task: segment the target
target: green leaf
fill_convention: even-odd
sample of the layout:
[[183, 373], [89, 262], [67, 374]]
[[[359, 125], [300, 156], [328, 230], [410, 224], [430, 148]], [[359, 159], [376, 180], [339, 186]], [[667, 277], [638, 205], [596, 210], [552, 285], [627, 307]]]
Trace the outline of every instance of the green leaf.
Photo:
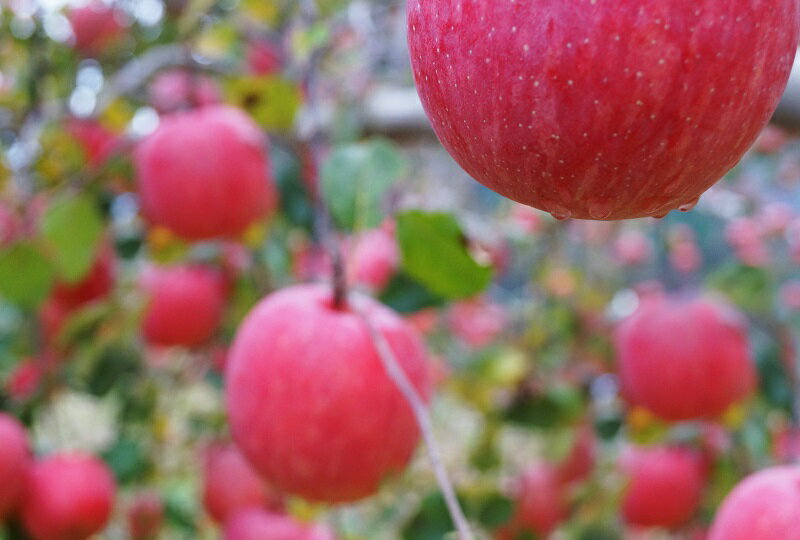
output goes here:
[[302, 100], [300, 90], [296, 83], [277, 76], [260, 77], [248, 76], [229, 81], [228, 88], [229, 101], [237, 104], [247, 111], [255, 120], [258, 124], [270, 131], [288, 131], [293, 127], [296, 115]]
[[425, 497], [421, 504], [417, 514], [407, 523], [402, 532], [402, 536], [403, 540], [440, 540], [454, 529], [445, 501], [440, 493], [434, 492]]
[[302, 167], [295, 155], [276, 145], [272, 145], [271, 158], [274, 174], [280, 195], [280, 204], [282, 212], [290, 223], [304, 228], [309, 231], [313, 230], [314, 212], [311, 202], [311, 198], [302, 179]]
[[497, 493], [495, 493], [480, 502], [476, 513], [479, 522], [487, 529], [493, 529], [510, 522], [514, 508], [514, 504], [512, 500]]
[[398, 241], [401, 249], [403, 269], [412, 277], [424, 285], [437, 295], [450, 299], [459, 299], [471, 297], [485, 289], [491, 281], [493, 272], [491, 266], [485, 266], [477, 262], [470, 254], [459, 225], [452, 215], [445, 213], [427, 213], [419, 211], [408, 211], [398, 216], [397, 221]]
[[377, 227], [385, 218], [380, 208], [386, 192], [403, 174], [405, 169], [405, 160], [392, 143], [381, 139], [376, 139], [368, 142], [343, 146], [336, 149], [323, 164], [321, 172], [321, 184], [323, 196], [335, 222], [341, 229], [352, 230]]
[[94, 262], [98, 245], [103, 235], [104, 222], [92, 199], [86, 196], [63, 198], [55, 202], [47, 209], [42, 222], [42, 230], [43, 236], [61, 278], [68, 282], [76, 282], [83, 278]]
[[103, 457], [120, 483], [125, 484], [143, 478], [150, 470], [152, 466], [145, 450], [139, 442], [129, 438], [122, 438], [110, 449], [104, 453]]
[[435, 295], [423, 285], [401, 272], [394, 275], [383, 291], [380, 298], [381, 302], [398, 312], [404, 314], [408, 314], [417, 312], [427, 308], [438, 307], [446, 303], [443, 299]]
[[0, 295], [13, 303], [26, 307], [35, 307], [44, 299], [51, 289], [54, 278], [54, 270], [48, 261], [34, 246], [27, 244], [18, 244], [0, 253]]

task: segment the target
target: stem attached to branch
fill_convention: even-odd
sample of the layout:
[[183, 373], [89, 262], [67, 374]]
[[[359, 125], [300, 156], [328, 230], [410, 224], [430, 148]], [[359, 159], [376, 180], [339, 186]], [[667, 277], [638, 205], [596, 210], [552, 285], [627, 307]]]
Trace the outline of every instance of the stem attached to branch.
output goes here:
[[359, 311], [358, 314], [366, 326], [377, 351], [386, 373], [403, 395], [413, 412], [427, 449], [432, 468], [460, 540], [473, 540], [474, 536], [458, 500], [451, 480], [448, 474], [442, 458], [442, 453], [434, 433], [431, 419], [425, 402], [419, 394], [406, 374], [401, 367], [385, 336], [377, 329], [366, 313]]

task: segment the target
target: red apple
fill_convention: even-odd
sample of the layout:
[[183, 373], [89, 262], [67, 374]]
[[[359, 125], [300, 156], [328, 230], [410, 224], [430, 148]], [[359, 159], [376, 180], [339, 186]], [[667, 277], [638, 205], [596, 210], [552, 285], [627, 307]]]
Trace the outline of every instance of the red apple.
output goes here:
[[732, 404], [746, 397], [754, 387], [756, 375], [750, 355], [744, 317], [724, 302], [707, 299], [671, 299], [655, 297], [644, 301], [633, 315], [619, 324], [615, 337], [619, 373], [626, 396], [633, 404], [643, 406], [664, 420], [675, 421], [716, 416], [722, 413]]
[[749, 476], [739, 483], [722, 503], [712, 524], [708, 538], [710, 540], [800, 540], [800, 528], [797, 523], [800, 512], [800, 468], [796, 466], [781, 466], [763, 470]]
[[209, 76], [180, 69], [171, 69], [159, 73], [148, 86], [148, 94], [150, 102], [156, 110], [162, 113], [174, 112], [187, 107], [219, 104], [222, 100], [221, 92], [215, 80]]
[[507, 313], [503, 307], [485, 298], [476, 298], [457, 303], [452, 308], [449, 314], [449, 325], [453, 334], [472, 347], [480, 348], [489, 344], [501, 333], [508, 323]]
[[97, 56], [121, 37], [125, 22], [122, 13], [99, 0], [94, 0], [81, 7], [71, 9], [67, 16], [72, 28], [72, 45], [77, 51], [86, 56]]
[[672, 447], [631, 448], [625, 450], [621, 458], [620, 466], [628, 481], [623, 497], [621, 509], [624, 520], [631, 525], [643, 527], [659, 527], [670, 528], [684, 524], [693, 516], [699, 505], [705, 481], [703, 465], [700, 455], [686, 448]]
[[145, 491], [137, 493], [130, 503], [126, 513], [129, 535], [132, 540], [152, 540], [156, 538], [163, 524], [164, 518], [164, 505], [161, 497], [157, 492], [149, 491]]
[[568, 508], [566, 502], [566, 495], [559, 480], [557, 470], [549, 464], [541, 463], [532, 466], [517, 480], [514, 497], [516, 501], [516, 508], [511, 523], [496, 533], [495, 537], [499, 540], [514, 540], [527, 531], [545, 538], [568, 516]]
[[94, 301], [107, 297], [113, 289], [115, 277], [115, 265], [113, 249], [109, 246], [105, 246], [99, 250], [97, 258], [84, 277], [78, 283], [68, 283], [61, 281], [56, 282], [52, 295], [52, 299], [68, 310], [73, 310]]
[[223, 540], [334, 540], [334, 536], [327, 527], [302, 524], [290, 516], [271, 513], [260, 509], [252, 508], [235, 514], [224, 526]]
[[172, 230], [177, 235], [189, 240], [200, 240], [241, 234], [254, 222], [265, 217], [275, 206], [277, 195], [266, 150], [267, 140], [256, 124], [243, 111], [227, 106], [210, 106], [195, 110], [177, 113], [164, 117], [157, 130], [138, 145], [134, 158], [138, 189], [144, 211], [151, 221]]
[[281, 71], [283, 63], [283, 55], [278, 44], [268, 39], [262, 39], [260, 40], [252, 40], [248, 42], [245, 53], [247, 66], [250, 73], [261, 76], [273, 75]]
[[210, 268], [197, 265], [183, 265], [170, 267], [153, 267], [146, 270], [142, 278], [142, 285], [149, 298], [142, 322], [142, 331], [145, 341], [151, 345], [164, 346], [198, 346], [209, 340], [218, 328], [223, 312], [226, 294], [224, 281], [221, 274]]
[[624, 265], [638, 265], [643, 263], [652, 256], [653, 248], [652, 243], [647, 235], [641, 231], [637, 230], [628, 230], [621, 233], [614, 242], [614, 253], [617, 260]]
[[21, 361], [16, 365], [8, 377], [5, 384], [5, 390], [10, 397], [15, 400], [22, 401], [30, 398], [38, 392], [42, 379], [46, 372], [46, 367], [45, 363], [32, 359]]
[[101, 531], [107, 524], [114, 504], [115, 490], [114, 480], [110, 470], [103, 462], [92, 456], [74, 453], [65, 453], [53, 455], [34, 464], [31, 473], [22, 507], [23, 524], [34, 540], [84, 540]]
[[563, 483], [570, 483], [584, 480], [591, 474], [594, 469], [596, 460], [596, 438], [590, 425], [580, 426], [571, 449], [568, 455], [557, 465], [557, 473], [559, 481]]
[[363, 295], [352, 293], [345, 305], [334, 306], [331, 290], [321, 285], [304, 285], [286, 288], [267, 297], [258, 304], [239, 328], [230, 352], [226, 374], [226, 404], [234, 440], [250, 463], [273, 485], [285, 491], [311, 500], [337, 503], [357, 500], [375, 493], [388, 477], [402, 472], [416, 447], [419, 433], [412, 411], [385, 372], [366, 325], [358, 313], [363, 313], [386, 339], [402, 367], [420, 393], [427, 398], [431, 384], [424, 346], [417, 332], [394, 312]]
[[508, 198], [548, 211], [556, 217], [609, 220], [663, 215], [674, 209], [690, 209], [703, 192], [730, 170], [754, 141], [776, 107], [786, 85], [797, 47], [800, 11], [797, 0], [698, 0], [665, 0], [643, 4], [640, 0], [595, 0], [577, 3], [560, 0], [520, 1], [498, 0], [413, 0], [408, 3], [408, 38], [414, 77], [423, 105], [442, 144], [473, 178]]
[[400, 261], [400, 254], [392, 225], [366, 231], [358, 235], [353, 241], [347, 257], [348, 271], [350, 281], [374, 291], [379, 291], [386, 287], [396, 271]]
[[98, 166], [103, 164], [111, 155], [119, 141], [116, 135], [97, 121], [95, 120], [72, 118], [67, 121], [67, 130], [80, 144], [84, 152], [87, 163], [91, 166]]
[[0, 523], [16, 512], [22, 501], [24, 494], [24, 489], [31, 466], [31, 458], [28, 440], [24, 427], [13, 417], [4, 413], [0, 413]]
[[244, 458], [233, 444], [223, 445], [219, 444], [208, 448], [204, 457], [203, 482], [203, 503], [206, 510], [215, 521], [223, 523], [238, 511], [253, 507], [281, 510], [282, 502], [280, 495], [269, 488]]

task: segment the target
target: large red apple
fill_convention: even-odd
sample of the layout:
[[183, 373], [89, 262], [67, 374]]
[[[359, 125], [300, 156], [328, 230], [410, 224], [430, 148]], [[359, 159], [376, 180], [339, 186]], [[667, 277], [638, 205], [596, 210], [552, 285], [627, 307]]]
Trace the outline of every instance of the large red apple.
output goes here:
[[414, 77], [423, 105], [442, 144], [472, 177], [508, 198], [548, 211], [556, 217], [609, 220], [664, 215], [673, 209], [691, 209], [701, 194], [737, 163], [771, 116], [785, 87], [797, 47], [800, 10], [797, 0], [668, 0], [643, 2], [639, 0], [535, 0], [412, 0], [408, 2], [408, 37]]
[[620, 466], [628, 481], [623, 497], [621, 510], [624, 520], [629, 524], [642, 527], [675, 527], [683, 524], [689, 520], [698, 508], [705, 482], [703, 464], [700, 454], [686, 448], [674, 447], [631, 448], [624, 450], [621, 460]]
[[142, 321], [142, 334], [148, 344], [160, 346], [198, 346], [211, 338], [219, 325], [225, 304], [226, 286], [221, 274], [210, 268], [197, 265], [182, 265], [171, 267], [153, 267], [146, 270], [141, 281], [149, 299]]
[[495, 539], [500, 540], [512, 540], [522, 537], [523, 533], [530, 532], [545, 538], [568, 516], [566, 493], [560, 480], [558, 470], [548, 463], [539, 463], [528, 468], [516, 482], [515, 493], [516, 508], [511, 523], [495, 533]]
[[24, 494], [24, 488], [31, 465], [31, 459], [29, 445], [26, 433], [23, 426], [13, 417], [0, 412], [0, 524], [18, 509]]
[[266, 150], [267, 140], [256, 124], [243, 112], [233, 107], [218, 105], [164, 116], [158, 129], [138, 145], [134, 158], [138, 189], [144, 211], [150, 220], [171, 229], [174, 233], [188, 240], [199, 240], [238, 235], [254, 222], [264, 217], [275, 207], [277, 195]]
[[700, 298], [691, 300], [660, 298], [653, 298], [644, 301], [634, 314], [620, 324], [615, 336], [619, 372], [625, 395], [633, 404], [643, 406], [663, 419], [675, 421], [719, 415], [735, 402], [745, 397], [755, 386], [755, 371], [751, 359], [743, 316], [725, 303]]
[[417, 390], [425, 397], [429, 394], [430, 376], [423, 344], [417, 332], [395, 313], [366, 296], [351, 294], [346, 305], [336, 306], [327, 286], [305, 285], [284, 289], [263, 299], [247, 317], [238, 331], [230, 352], [226, 373], [226, 404], [234, 440], [250, 462], [271, 484], [284, 491], [317, 501], [338, 502], [353, 501], [375, 493], [383, 481], [404, 469], [416, 447], [419, 433], [412, 411], [385, 372], [366, 325], [357, 312], [365, 314], [384, 337]]
[[781, 466], [760, 471], [746, 478], [735, 487], [722, 503], [711, 527], [708, 540], [800, 540], [800, 529], [798, 525], [800, 514], [800, 469], [796, 466]]
[[22, 507], [22, 517], [25, 528], [35, 540], [84, 540], [101, 531], [107, 524], [114, 504], [115, 486], [111, 471], [103, 462], [92, 456], [74, 453], [53, 455], [33, 465]]
[[88, 56], [94, 56], [98, 55], [120, 38], [124, 30], [124, 16], [120, 11], [98, 0], [94, 0], [83, 6], [71, 9], [67, 15], [73, 34], [71, 43], [74, 48], [82, 54]]
[[227, 445], [215, 445], [207, 449], [204, 459], [203, 494], [203, 503], [206, 510], [215, 521], [222, 523], [238, 511], [253, 507], [262, 508], [271, 507], [278, 510], [281, 505], [280, 496], [271, 490], [245, 459], [233, 444]]
[[333, 540], [334, 536], [326, 527], [318, 525], [306, 525], [299, 522], [290, 516], [270, 513], [261, 509], [252, 508], [235, 514], [225, 525], [224, 529], [223, 540]]

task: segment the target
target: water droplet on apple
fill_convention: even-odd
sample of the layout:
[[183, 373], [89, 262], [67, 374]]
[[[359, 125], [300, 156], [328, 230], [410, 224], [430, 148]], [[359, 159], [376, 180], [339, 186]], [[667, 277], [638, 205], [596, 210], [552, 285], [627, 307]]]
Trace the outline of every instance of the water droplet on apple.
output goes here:
[[555, 219], [559, 221], [563, 221], [568, 219], [571, 218], [571, 213], [568, 211], [561, 212], [559, 211], [552, 211], [554, 212], [550, 212], [551, 216]]
[[608, 218], [611, 214], [613, 210], [613, 202], [610, 200], [599, 199], [590, 203], [588, 207], [588, 212], [591, 218], [598, 220], [602, 220]]
[[680, 205], [678, 209], [679, 209], [680, 212], [688, 212], [695, 208], [699, 201], [699, 199], [696, 199], [688, 203]]

